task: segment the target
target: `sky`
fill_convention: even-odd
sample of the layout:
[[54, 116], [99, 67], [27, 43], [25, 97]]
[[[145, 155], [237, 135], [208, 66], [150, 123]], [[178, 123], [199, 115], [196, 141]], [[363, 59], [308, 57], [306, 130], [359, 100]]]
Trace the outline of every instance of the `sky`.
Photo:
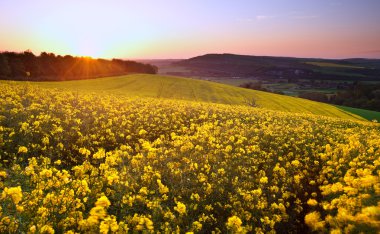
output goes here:
[[229, 53], [255, 55], [331, 58], [351, 58], [355, 57], [380, 58], [380, 0], [374, 0], [32, 0], [0, 0], [0, 51], [12, 51], [21, 52], [29, 49], [36, 54], [45, 51], [63, 55], [89, 56], [99, 58], [166, 59], [182, 59], [209, 53]]

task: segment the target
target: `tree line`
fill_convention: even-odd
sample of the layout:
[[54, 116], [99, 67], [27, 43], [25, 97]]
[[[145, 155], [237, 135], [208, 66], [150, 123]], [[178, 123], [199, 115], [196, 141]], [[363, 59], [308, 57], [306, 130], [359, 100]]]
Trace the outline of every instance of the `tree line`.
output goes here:
[[306, 92], [299, 95], [299, 97], [308, 99], [316, 101], [324, 102], [337, 105], [349, 106], [350, 107], [365, 109], [377, 111], [380, 111], [380, 84], [367, 84], [358, 82], [354, 82], [352, 86], [345, 90], [338, 91], [335, 95], [329, 95], [321, 93], [313, 92]]
[[[368, 84], [356, 81], [355, 81], [344, 89], [338, 91], [334, 94], [326, 94], [322, 92], [314, 91], [309, 91], [301, 92], [298, 97], [315, 101], [338, 105], [364, 109], [376, 111], [380, 111], [380, 84], [378, 83]], [[240, 85], [240, 87], [263, 91], [274, 92], [263, 87], [261, 80], [256, 82], [248, 82]], [[278, 92], [273, 93], [283, 94], [284, 93]]]
[[38, 57], [30, 51], [26, 51], [21, 53], [11, 52], [4, 52], [0, 53], [0, 79], [17, 80], [42, 81], [49, 81], [72, 80], [87, 79], [108, 76], [124, 75], [130, 73], [139, 73], [156, 74], [158, 70], [157, 67], [149, 64], [145, 64], [134, 61], [130, 61], [118, 59], [107, 60], [105, 59], [94, 59], [90, 57], [74, 57], [70, 55], [63, 56], [52, 53], [42, 52]]

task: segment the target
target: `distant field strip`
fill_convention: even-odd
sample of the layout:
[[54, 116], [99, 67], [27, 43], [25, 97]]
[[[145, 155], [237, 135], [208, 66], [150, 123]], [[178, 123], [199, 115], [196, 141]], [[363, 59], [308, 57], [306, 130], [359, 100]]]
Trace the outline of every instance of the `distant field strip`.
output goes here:
[[347, 68], [360, 69], [364, 69], [364, 67], [357, 66], [345, 65], [333, 63], [323, 62], [305, 62], [306, 64], [322, 67], [326, 67], [343, 68]]
[[339, 108], [346, 111], [350, 112], [354, 114], [359, 115], [364, 118], [371, 121], [375, 120], [379, 122], [380, 122], [380, 112], [373, 111], [369, 110], [366, 110], [355, 108], [343, 106], [336, 106]]
[[[144, 75], [132, 75], [117, 77], [102, 78], [90, 80], [55, 82], [27, 82], [31, 85], [35, 85], [46, 88], [55, 88], [81, 92], [98, 92], [100, 96], [102, 92], [110, 93], [114, 95], [178, 99], [207, 102], [237, 105], [246, 105], [244, 101], [254, 99], [258, 107], [274, 110], [299, 113], [307, 113], [348, 119], [365, 120], [365, 119], [357, 115], [350, 113], [331, 105], [288, 96], [253, 90], [245, 89], [228, 85], [193, 79], [168, 76], [152, 75]], [[8, 81], [0, 81], [7, 83], [13, 83]], [[17, 84], [23, 82], [13, 82]]]

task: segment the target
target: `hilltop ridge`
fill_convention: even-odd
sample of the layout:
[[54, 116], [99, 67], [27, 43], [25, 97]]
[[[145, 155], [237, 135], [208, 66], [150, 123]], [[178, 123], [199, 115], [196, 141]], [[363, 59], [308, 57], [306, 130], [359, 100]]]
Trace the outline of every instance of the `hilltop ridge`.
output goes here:
[[47, 88], [56, 88], [70, 90], [72, 91], [105, 93], [123, 96], [134, 96], [185, 100], [207, 102], [237, 105], [247, 105], [247, 102], [253, 102], [258, 108], [262, 108], [279, 111], [320, 115], [347, 119], [360, 120], [365, 120], [361, 117], [331, 105], [312, 101], [304, 99], [254, 90], [245, 89], [228, 85], [188, 78], [143, 74], [125, 75], [124, 76], [75, 81], [51, 82], [29, 82], [29, 84]]
[[[268, 79], [312, 79], [335, 80], [357, 80], [359, 76], [361, 80], [380, 80], [380, 59], [333, 59], [311, 58], [282, 57], [266, 56], [242, 55], [223, 53], [225, 54], [207, 54], [183, 60], [173, 63], [173, 66], [178, 66], [190, 69], [193, 76], [218, 77], [254, 77]], [[330, 66], [321, 66], [321, 64], [327, 64]]]

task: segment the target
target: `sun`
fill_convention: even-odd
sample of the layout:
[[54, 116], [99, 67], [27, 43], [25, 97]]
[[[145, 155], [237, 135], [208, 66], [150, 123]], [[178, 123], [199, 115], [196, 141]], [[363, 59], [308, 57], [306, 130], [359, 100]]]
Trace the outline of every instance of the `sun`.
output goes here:
[[89, 39], [85, 40], [81, 40], [73, 42], [71, 46], [73, 48], [72, 49], [71, 53], [80, 56], [89, 56], [93, 58], [104, 58], [109, 56], [107, 55], [102, 47], [97, 45], [96, 41]]

